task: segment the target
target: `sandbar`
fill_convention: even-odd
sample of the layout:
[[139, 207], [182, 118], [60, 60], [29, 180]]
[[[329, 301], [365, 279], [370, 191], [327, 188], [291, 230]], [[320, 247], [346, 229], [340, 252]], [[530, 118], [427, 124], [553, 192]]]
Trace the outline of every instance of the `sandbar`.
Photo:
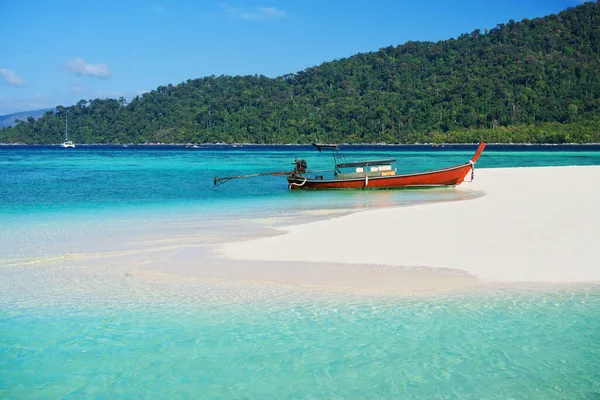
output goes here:
[[[292, 262], [316, 263], [324, 268], [334, 265], [339, 277], [346, 280], [343, 266], [386, 266], [385, 273], [378, 269], [378, 281], [388, 287], [396, 287], [388, 280], [403, 280], [407, 271], [439, 271], [437, 283], [427, 287], [443, 287], [449, 271], [476, 279], [479, 283], [581, 283], [600, 282], [600, 166], [550, 167], [476, 169], [474, 182], [465, 182], [454, 190], [482, 192], [482, 196], [465, 200], [368, 210], [325, 220], [280, 228], [282, 235], [220, 245], [215, 252], [224, 260], [262, 261], [272, 263]], [[322, 283], [331, 285], [332, 278], [317, 267], [303, 270], [312, 284], [318, 283], [321, 272], [328, 277]], [[370, 287], [374, 285], [366, 269], [346, 285]], [[472, 285], [473, 279], [465, 279], [461, 284]]]

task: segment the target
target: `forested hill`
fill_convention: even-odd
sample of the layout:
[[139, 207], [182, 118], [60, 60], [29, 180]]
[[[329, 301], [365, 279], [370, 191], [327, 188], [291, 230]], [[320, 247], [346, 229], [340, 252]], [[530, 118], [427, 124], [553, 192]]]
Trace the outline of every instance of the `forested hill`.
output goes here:
[[353, 143], [475, 142], [482, 139], [491, 142], [531, 142], [535, 143], [600, 142], [600, 4], [587, 3], [555, 15], [516, 22], [512, 20], [485, 31], [476, 30], [459, 38], [436, 42], [411, 42], [322, 64], [297, 73], [271, 79], [263, 76], [211, 76], [175, 85], [162, 86], [127, 103], [124, 99], [82, 100], [70, 107], [57, 106], [57, 113], [48, 112], [37, 121], [20, 122], [17, 126], [0, 130], [0, 142], [58, 143], [63, 140], [65, 114], [68, 114], [70, 135], [78, 143], [141, 143], [145, 142], [184, 143], [236, 142], [243, 143], [308, 143], [312, 142]]

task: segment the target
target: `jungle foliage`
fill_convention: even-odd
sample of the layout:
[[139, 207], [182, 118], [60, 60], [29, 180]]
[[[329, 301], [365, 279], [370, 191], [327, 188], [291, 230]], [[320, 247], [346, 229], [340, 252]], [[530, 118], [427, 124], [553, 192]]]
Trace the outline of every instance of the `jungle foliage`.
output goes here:
[[68, 115], [70, 136], [78, 143], [140, 143], [151, 142], [174, 143], [308, 143], [317, 141], [327, 143], [371, 143], [476, 142], [480, 140], [491, 142], [537, 143], [600, 142], [600, 3], [586, 3], [555, 15], [516, 22], [512, 20], [483, 32], [477, 29], [458, 38], [435, 42], [411, 42], [345, 58], [272, 79], [264, 76], [211, 76], [161, 87], [127, 102], [124, 98], [83, 100], [69, 107], [58, 106], [56, 112], [48, 112], [37, 120], [20, 121], [15, 127], [0, 129], [0, 142], [59, 143], [63, 141], [65, 116]]

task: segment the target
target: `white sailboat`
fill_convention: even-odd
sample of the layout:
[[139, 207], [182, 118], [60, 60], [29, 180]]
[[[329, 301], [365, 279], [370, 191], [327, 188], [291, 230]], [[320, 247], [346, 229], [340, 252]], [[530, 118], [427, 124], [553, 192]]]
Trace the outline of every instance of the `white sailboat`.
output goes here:
[[66, 116], [65, 123], [65, 142], [63, 142], [61, 146], [64, 148], [75, 148], [75, 144], [72, 141], [68, 140], [68, 120]]

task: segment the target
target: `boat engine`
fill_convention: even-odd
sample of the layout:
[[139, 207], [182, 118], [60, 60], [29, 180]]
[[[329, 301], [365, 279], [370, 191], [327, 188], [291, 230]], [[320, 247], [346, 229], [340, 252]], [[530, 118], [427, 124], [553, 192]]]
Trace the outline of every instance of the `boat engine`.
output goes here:
[[302, 174], [306, 172], [307, 170], [307, 163], [305, 160], [301, 159], [296, 159], [295, 161], [295, 165], [294, 174]]

